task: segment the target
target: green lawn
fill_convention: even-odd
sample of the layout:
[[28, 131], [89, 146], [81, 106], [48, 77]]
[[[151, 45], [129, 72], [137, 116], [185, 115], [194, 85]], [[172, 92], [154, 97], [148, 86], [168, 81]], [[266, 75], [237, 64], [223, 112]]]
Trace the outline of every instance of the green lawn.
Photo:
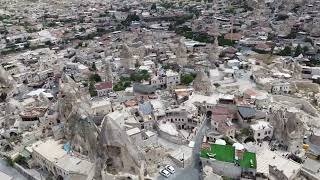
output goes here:
[[211, 147], [211, 151], [206, 150], [202, 150], [200, 156], [204, 158], [209, 158], [207, 154], [208, 153], [216, 154], [215, 155], [215, 159], [219, 161], [230, 162], [234, 162], [235, 153], [235, 149], [231, 146], [228, 145], [224, 146], [225, 145], [212, 144]]
[[[224, 145], [212, 144], [210, 150], [208, 150], [202, 149], [200, 153], [200, 157], [209, 159], [208, 153], [215, 154], [215, 158], [216, 160], [225, 162], [234, 163], [235, 161], [235, 148], [229, 145]], [[253, 168], [256, 169], [257, 166], [256, 161], [256, 154], [251, 152], [244, 152], [243, 157], [243, 159], [239, 161], [240, 166], [244, 168]], [[252, 159], [253, 166], [251, 167], [251, 163], [250, 162]]]
[[[256, 169], [257, 166], [256, 161], [256, 154], [251, 152], [245, 152], [243, 155], [243, 160], [239, 160], [239, 163], [241, 167], [248, 168], [252, 168]], [[251, 159], [253, 163], [253, 167], [251, 167], [251, 165], [250, 161]]]

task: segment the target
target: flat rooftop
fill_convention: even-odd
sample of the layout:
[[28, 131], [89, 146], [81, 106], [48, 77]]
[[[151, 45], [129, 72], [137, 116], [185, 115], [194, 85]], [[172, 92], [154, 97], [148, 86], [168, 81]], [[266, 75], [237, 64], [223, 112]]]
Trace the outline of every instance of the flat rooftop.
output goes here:
[[284, 175], [290, 179], [291, 179], [296, 176], [297, 172], [298, 174], [299, 172], [302, 167], [302, 165], [291, 160], [285, 158], [275, 152], [268, 149], [262, 149], [264, 150], [258, 152], [257, 157], [258, 166], [257, 168], [257, 172], [269, 175], [269, 165], [274, 166], [276, 166], [277, 169], [281, 171], [283, 171]]
[[63, 145], [58, 141], [53, 140], [55, 139], [50, 139], [44, 142], [40, 141], [39, 141], [35, 143], [32, 147], [34, 152], [38, 153], [43, 157], [52, 163], [56, 166], [69, 172], [73, 172], [81, 174], [88, 175], [90, 171], [91, 171], [93, 167], [93, 163], [85, 159], [72, 155], [74, 153], [68, 153], [63, 149]]

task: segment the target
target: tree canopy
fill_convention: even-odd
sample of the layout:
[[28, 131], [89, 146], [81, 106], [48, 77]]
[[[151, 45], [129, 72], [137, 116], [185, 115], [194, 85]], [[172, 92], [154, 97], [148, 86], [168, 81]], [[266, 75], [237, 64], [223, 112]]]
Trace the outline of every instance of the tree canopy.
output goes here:
[[194, 80], [196, 76], [196, 74], [183, 74], [181, 77], [181, 83], [185, 85], [189, 85]]
[[291, 47], [289, 46], [285, 46], [285, 48], [284, 49], [280, 51], [279, 55], [282, 56], [291, 56], [292, 52]]

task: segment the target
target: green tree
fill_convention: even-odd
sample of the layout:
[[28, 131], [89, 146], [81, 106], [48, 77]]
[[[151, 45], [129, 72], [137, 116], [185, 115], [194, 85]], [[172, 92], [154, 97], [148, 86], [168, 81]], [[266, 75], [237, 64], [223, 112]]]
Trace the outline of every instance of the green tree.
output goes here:
[[225, 37], [223, 36], [219, 36], [218, 38], [218, 42], [219, 46], [233, 46], [235, 43], [235, 41], [223, 38]]
[[102, 81], [100, 76], [97, 74], [92, 74], [92, 76], [91, 74], [89, 78], [90, 82], [101, 82]]
[[130, 80], [136, 82], [141, 82], [143, 80], [149, 80], [150, 76], [150, 75], [147, 70], [141, 70], [141, 71], [133, 73], [130, 77]]
[[282, 56], [291, 56], [292, 55], [292, 51], [290, 46], [285, 46], [285, 48], [284, 49], [280, 51], [279, 55]]
[[11, 168], [14, 164], [15, 163], [14, 160], [13, 160], [9, 157], [6, 158], [7, 165], [11, 166]]
[[194, 78], [195, 80], [195, 75], [193, 74], [185, 74], [181, 76], [181, 83], [185, 85], [189, 85], [192, 81], [193, 83]]
[[156, 10], [157, 8], [156, 3], [153, 3], [151, 7], [151, 10]]
[[309, 48], [306, 46], [303, 47], [303, 51], [304, 55], [308, 50], [309, 52]]
[[92, 70], [95, 71], [97, 70], [95, 62], [94, 61], [91, 67]]
[[127, 26], [131, 25], [131, 22], [134, 21], [139, 21], [140, 19], [140, 17], [136, 14], [129, 14], [125, 21], [122, 21], [121, 24], [125, 26]]
[[296, 57], [303, 53], [303, 49], [302, 48], [299, 43], [295, 50], [294, 57]]
[[89, 90], [89, 91], [91, 97], [97, 96], [97, 92], [95, 86], [95, 82], [94, 81], [90, 81]]
[[276, 37], [275, 34], [271, 33], [268, 33], [267, 41], [268, 40], [269, 41], [273, 41], [275, 38]]
[[235, 8], [233, 6], [229, 6], [227, 10], [226, 11], [226, 12], [231, 14], [235, 14]]
[[147, 70], [143, 70], [141, 71], [140, 72], [140, 73], [142, 77], [143, 80], [149, 80], [150, 76], [150, 75]]

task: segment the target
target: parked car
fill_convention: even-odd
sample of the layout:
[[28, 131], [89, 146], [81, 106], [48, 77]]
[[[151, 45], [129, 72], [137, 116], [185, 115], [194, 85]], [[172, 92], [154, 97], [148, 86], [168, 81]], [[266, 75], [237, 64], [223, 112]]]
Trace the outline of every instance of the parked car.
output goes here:
[[172, 174], [176, 173], [175, 172], [175, 169], [171, 166], [170, 165], [166, 165], [165, 168], [165, 169], [171, 173]]
[[171, 175], [169, 171], [165, 169], [162, 169], [162, 171], [161, 169], [159, 173], [163, 176], [167, 178]]

